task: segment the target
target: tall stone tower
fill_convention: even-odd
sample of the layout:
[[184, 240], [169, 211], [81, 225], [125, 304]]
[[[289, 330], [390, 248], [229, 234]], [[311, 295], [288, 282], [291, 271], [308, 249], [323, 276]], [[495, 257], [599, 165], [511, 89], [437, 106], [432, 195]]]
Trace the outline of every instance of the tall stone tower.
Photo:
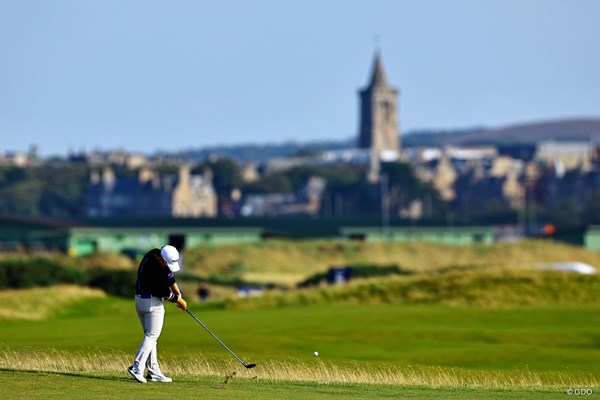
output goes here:
[[400, 152], [399, 131], [398, 102], [398, 90], [388, 85], [383, 68], [380, 54], [378, 51], [375, 55], [370, 82], [367, 87], [359, 91], [360, 105], [359, 148], [370, 148], [374, 153], [380, 156], [384, 153], [394, 153], [398, 156]]

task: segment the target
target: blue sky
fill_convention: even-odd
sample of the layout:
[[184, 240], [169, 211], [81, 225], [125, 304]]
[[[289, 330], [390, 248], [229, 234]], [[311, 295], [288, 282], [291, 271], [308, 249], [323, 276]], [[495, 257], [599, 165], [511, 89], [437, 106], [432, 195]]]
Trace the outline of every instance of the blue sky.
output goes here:
[[600, 0], [289, 0], [183, 0], [163, 1], [141, 0], [0, 0], [0, 151], [25, 151], [35, 142], [44, 156], [98, 148], [147, 152], [247, 143], [306, 142], [325, 139], [347, 139], [357, 136], [358, 90], [367, 84], [377, 37], [389, 83], [400, 90], [401, 130], [465, 128], [475, 126], [500, 127], [520, 122], [600, 115]]

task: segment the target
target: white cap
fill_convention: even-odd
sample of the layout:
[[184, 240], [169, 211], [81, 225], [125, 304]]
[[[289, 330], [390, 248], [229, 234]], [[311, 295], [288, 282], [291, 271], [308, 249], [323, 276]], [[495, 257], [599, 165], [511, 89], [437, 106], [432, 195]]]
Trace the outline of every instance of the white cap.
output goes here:
[[161, 255], [168, 267], [172, 272], [176, 272], [180, 270], [179, 262], [179, 254], [178, 250], [174, 247], [170, 245], [166, 245], [161, 248]]

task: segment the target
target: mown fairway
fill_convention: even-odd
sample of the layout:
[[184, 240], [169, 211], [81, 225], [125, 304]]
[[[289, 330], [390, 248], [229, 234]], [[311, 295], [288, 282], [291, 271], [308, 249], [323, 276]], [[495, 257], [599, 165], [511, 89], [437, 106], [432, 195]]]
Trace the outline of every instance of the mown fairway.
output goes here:
[[26, 398], [31, 400], [74, 399], [157, 399], [162, 398], [185, 399], [235, 399], [262, 400], [266, 399], [305, 400], [338, 399], [342, 400], [363, 399], [417, 399], [421, 400], [438, 399], [458, 400], [505, 399], [563, 399], [567, 396], [564, 390], [554, 388], [529, 390], [523, 389], [487, 389], [462, 387], [456, 388], [402, 387], [387, 385], [330, 384], [313, 382], [278, 382], [262, 380], [235, 380], [223, 387], [222, 380], [214, 377], [180, 377], [175, 384], [137, 384], [122, 376], [108, 375], [97, 377], [87, 375], [36, 373], [5, 371], [0, 370], [0, 383], [3, 399], [14, 400]]
[[[218, 310], [192, 305], [191, 310], [245, 361], [259, 363], [255, 370], [245, 370], [200, 326], [188, 315], [167, 304], [166, 324], [159, 342], [159, 352], [165, 371], [176, 377], [176, 383], [167, 387], [135, 384], [125, 371], [141, 339], [141, 331], [131, 301], [101, 296], [77, 302], [46, 319], [35, 321], [7, 319], [1, 321], [0, 386], [12, 388], [6, 392], [8, 398], [22, 398], [23, 391], [40, 393], [40, 398], [117, 398], [127, 389], [133, 397], [175, 395], [179, 398], [202, 398], [209, 390], [209, 398], [340, 398], [407, 397], [412, 398], [538, 398], [542, 392], [545, 398], [564, 398], [566, 389], [575, 384], [593, 389], [600, 377], [600, 310], [596, 307], [546, 307], [505, 309], [453, 308], [440, 306], [372, 305], [322, 305], [306, 307]], [[238, 373], [224, 389], [220, 388], [226, 374], [234, 371]], [[59, 372], [54, 374], [14, 371], [37, 370]], [[367, 377], [345, 376], [364, 372]], [[319, 350], [318, 359], [311, 354]]]

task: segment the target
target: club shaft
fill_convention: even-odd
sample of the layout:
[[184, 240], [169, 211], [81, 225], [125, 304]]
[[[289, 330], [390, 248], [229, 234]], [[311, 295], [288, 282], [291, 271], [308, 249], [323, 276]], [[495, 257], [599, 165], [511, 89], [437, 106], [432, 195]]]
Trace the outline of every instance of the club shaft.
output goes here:
[[246, 366], [242, 359], [241, 359], [213, 333], [205, 324], [201, 321], [188, 309], [185, 310], [214, 338], [215, 339], [239, 361], [242, 365]]

